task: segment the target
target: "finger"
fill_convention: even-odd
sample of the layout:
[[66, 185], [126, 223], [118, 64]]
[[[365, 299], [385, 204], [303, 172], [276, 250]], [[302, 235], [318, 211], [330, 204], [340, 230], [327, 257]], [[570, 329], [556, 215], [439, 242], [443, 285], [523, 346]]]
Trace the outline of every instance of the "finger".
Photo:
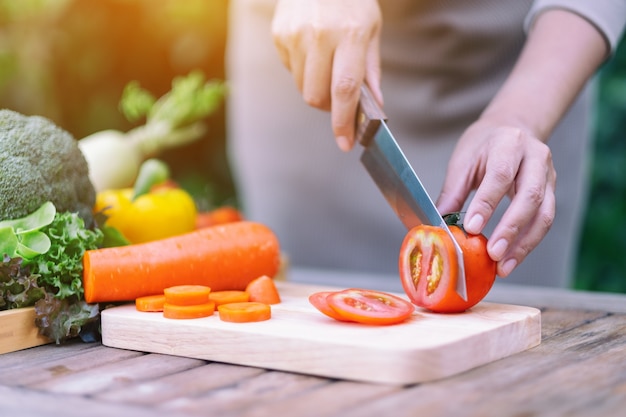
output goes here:
[[367, 50], [365, 68], [365, 81], [369, 87], [375, 99], [382, 108], [384, 105], [384, 100], [380, 83], [381, 83], [380, 45], [378, 31], [377, 31], [371, 41]]
[[497, 274], [502, 277], [508, 276], [527, 256], [531, 251], [535, 249], [551, 228], [555, 216], [556, 208], [555, 194], [552, 186], [550, 185], [547, 190], [541, 206], [536, 215], [523, 233], [521, 233], [501, 260], [497, 264]]
[[523, 143], [522, 132], [516, 129], [508, 129], [499, 133], [500, 139], [491, 141], [494, 149], [490, 151], [485, 167], [484, 175], [467, 209], [464, 226], [468, 233], [475, 234], [480, 234], [499, 204], [515, 184], [523, 156], [522, 141]]
[[275, 46], [279, 56], [283, 64], [291, 73], [297, 88], [302, 94], [304, 83], [304, 76], [307, 46], [309, 36], [303, 33], [298, 32], [290, 33], [286, 33], [279, 28], [283, 28], [279, 22], [273, 21], [272, 34]]
[[299, 92], [302, 94], [305, 82], [305, 71], [308, 52], [307, 49], [308, 42], [306, 36], [299, 36], [299, 37], [292, 39], [293, 44], [289, 46], [289, 67]]
[[321, 46], [311, 48], [306, 57], [306, 62], [303, 71], [303, 77], [302, 96], [306, 103], [313, 107], [326, 111], [330, 110], [331, 102], [331, 85], [332, 55], [333, 51]]
[[[515, 195], [500, 221], [493, 232], [488, 245], [488, 251], [493, 260], [500, 261], [504, 258], [510, 247], [529, 226], [537, 221], [544, 221], [549, 214], [549, 206], [544, 206], [544, 201], [546, 197], [553, 193], [555, 175], [553, 171], [549, 150], [547, 150], [547, 159], [536, 157], [525, 159], [520, 168], [516, 186]], [[538, 220], [535, 216], [542, 217]], [[548, 147], [542, 144], [544, 148]]]
[[289, 54], [287, 49], [281, 44], [277, 43], [275, 43], [276, 49], [279, 57], [282, 63], [288, 71], [291, 71]]
[[334, 57], [331, 86], [331, 123], [339, 148], [347, 152], [354, 146], [354, 128], [356, 111], [360, 94], [360, 87], [364, 79], [367, 50], [367, 44], [358, 39], [346, 38], [337, 48]]

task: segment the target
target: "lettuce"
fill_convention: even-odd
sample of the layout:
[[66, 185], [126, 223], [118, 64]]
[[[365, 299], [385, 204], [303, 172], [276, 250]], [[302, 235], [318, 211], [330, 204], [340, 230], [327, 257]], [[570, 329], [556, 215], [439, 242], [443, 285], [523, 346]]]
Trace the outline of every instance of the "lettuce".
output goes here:
[[68, 339], [74, 338], [78, 336], [84, 341], [93, 341], [97, 339], [96, 333], [93, 324], [99, 325], [99, 304], [89, 304], [84, 301], [76, 301], [70, 302], [69, 299], [60, 299], [48, 293], [46, 293], [44, 298], [36, 302], [35, 307], [36, 317], [35, 322], [41, 333], [54, 341], [58, 344]]
[[84, 292], [82, 285], [83, 266], [82, 259], [85, 251], [98, 248], [103, 242], [103, 232], [99, 229], [87, 229], [82, 218], [76, 213], [65, 212], [56, 214], [51, 224], [41, 229], [50, 239], [51, 243], [50, 248], [46, 253], [39, 255], [28, 261], [31, 266], [31, 272], [40, 275], [38, 282], [59, 299], [74, 298], [82, 301]]
[[38, 275], [30, 273], [30, 269], [22, 265], [23, 259], [18, 257], [12, 258], [5, 254], [2, 263], [0, 263], [0, 311], [10, 309], [26, 307], [34, 305], [36, 301], [44, 297], [46, 292], [38, 285]]
[[34, 274], [38, 275], [38, 282], [46, 291], [46, 296], [35, 303], [36, 321], [40, 333], [52, 339], [58, 344], [68, 339], [81, 335], [81, 331], [86, 324], [97, 321], [99, 317], [99, 306], [85, 303], [82, 283], [83, 269], [82, 259], [85, 251], [95, 249], [101, 246], [104, 238], [103, 232], [99, 228], [90, 229], [86, 228], [83, 219], [76, 213], [65, 212], [56, 214], [52, 223], [40, 229], [50, 238], [50, 249], [45, 253], [37, 256], [27, 262]]

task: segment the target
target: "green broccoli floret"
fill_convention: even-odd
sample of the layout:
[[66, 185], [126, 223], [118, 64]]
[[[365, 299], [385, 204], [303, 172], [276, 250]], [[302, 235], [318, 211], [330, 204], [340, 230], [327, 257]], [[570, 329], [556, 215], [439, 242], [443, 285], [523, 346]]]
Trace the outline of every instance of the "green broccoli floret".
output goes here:
[[95, 190], [89, 178], [88, 165], [73, 136], [47, 119], [39, 116], [26, 116], [12, 110], [0, 109], [0, 220], [21, 218], [35, 211], [46, 201], [51, 201], [59, 212], [76, 212], [84, 220], [86, 225], [92, 225], [93, 221], [92, 209], [95, 203]]

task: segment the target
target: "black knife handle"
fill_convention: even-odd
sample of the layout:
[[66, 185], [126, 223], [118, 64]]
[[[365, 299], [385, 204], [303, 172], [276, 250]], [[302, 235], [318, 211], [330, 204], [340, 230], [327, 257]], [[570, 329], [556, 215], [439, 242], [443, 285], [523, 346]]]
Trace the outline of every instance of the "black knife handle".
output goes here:
[[364, 83], [361, 87], [361, 94], [356, 115], [355, 136], [356, 141], [365, 147], [367, 146], [376, 133], [380, 125], [381, 121], [386, 121], [386, 116], [385, 114], [374, 98], [368, 86]]

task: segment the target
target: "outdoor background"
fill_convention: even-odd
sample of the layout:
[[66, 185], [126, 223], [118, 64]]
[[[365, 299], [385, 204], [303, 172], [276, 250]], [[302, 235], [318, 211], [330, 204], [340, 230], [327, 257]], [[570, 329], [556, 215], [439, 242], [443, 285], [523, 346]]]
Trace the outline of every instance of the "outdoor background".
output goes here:
[[[224, 61], [228, 0], [0, 0], [0, 108], [8, 108], [25, 114], [46, 116], [79, 139], [99, 130], [108, 129], [128, 130], [132, 127], [121, 115], [117, 107], [124, 85], [135, 79], [157, 97], [170, 90], [172, 78], [200, 68], [207, 78], [225, 80]], [[575, 288], [626, 293], [626, 42], [622, 42], [616, 56], [599, 71], [594, 130], [594, 151], [590, 158], [592, 187], [577, 260]], [[225, 155], [226, 132], [223, 107], [207, 120], [211, 130], [202, 140], [186, 147], [170, 151], [162, 157], [172, 168], [174, 179], [191, 192], [203, 210], [224, 204], [237, 205], [237, 197]]]

